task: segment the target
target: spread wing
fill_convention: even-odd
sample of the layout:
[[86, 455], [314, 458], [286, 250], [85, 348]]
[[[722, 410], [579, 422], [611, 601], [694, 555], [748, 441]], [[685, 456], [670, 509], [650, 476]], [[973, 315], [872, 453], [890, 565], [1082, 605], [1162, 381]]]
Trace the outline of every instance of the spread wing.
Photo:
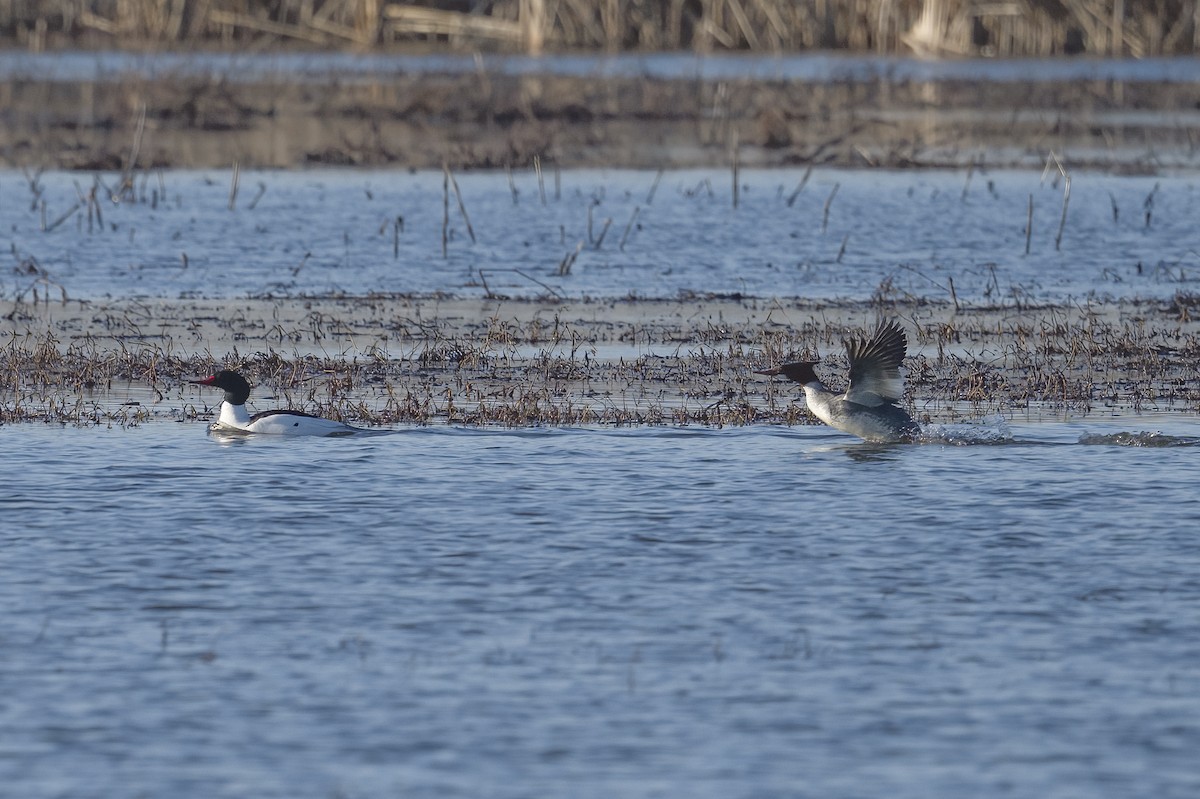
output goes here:
[[903, 382], [899, 368], [906, 352], [907, 342], [905, 333], [893, 320], [879, 325], [871, 339], [865, 340], [857, 338], [849, 339], [846, 344], [850, 366], [849, 383], [845, 396], [846, 401], [873, 407], [899, 400], [903, 395]]

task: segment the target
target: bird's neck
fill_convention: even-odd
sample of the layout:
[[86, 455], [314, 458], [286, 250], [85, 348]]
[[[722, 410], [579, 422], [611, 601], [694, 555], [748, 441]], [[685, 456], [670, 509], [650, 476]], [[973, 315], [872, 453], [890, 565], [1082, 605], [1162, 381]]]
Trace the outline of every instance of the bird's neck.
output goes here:
[[826, 388], [820, 381], [816, 380], [803, 385], [808, 408], [818, 419], [827, 424], [833, 425], [836, 408], [835, 400], [840, 396]]
[[807, 398], [810, 400], [823, 398], [826, 399], [831, 398], [836, 393], [831, 391], [819, 380], [814, 380], [803, 384], [803, 389]]
[[224, 401], [221, 406], [219, 421], [222, 424], [234, 427], [245, 427], [251, 420], [244, 403], [235, 404], [228, 401]]

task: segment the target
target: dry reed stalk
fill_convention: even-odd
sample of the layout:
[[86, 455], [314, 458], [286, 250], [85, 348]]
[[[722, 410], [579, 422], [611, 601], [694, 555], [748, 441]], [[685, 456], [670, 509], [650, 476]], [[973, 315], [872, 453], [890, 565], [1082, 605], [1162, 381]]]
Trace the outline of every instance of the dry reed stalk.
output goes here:
[[259, 202], [265, 194], [267, 190], [267, 186], [265, 182], [259, 181], [257, 184], [259, 190], [247, 207], [247, 210], [254, 210]]
[[83, 203], [77, 201], [69, 209], [48, 226], [43, 226], [43, 230], [46, 232], [51, 232], [73, 215], [83, 206]]
[[1200, 49], [1195, 3], [1150, 3], [1145, 0], [1072, 0], [1052, 6], [972, 3], [964, 0], [899, 4], [880, 0], [798, 3], [791, 0], [672, 0], [666, 3], [570, 0], [496, 0], [470, 8], [440, 0], [423, 5], [379, 0], [289, 0], [265, 5], [233, 0], [203, 0], [193, 5], [182, 2], [129, 2], [94, 4], [65, 3], [63, 14], [47, 14], [44, 3], [0, 3], [0, 19], [22, 47], [37, 51], [53, 33], [72, 39], [84, 34], [106, 36], [124, 45], [185, 44], [195, 46], [293, 40], [320, 46], [340, 43], [365, 48], [405, 39], [444, 40], [450, 48], [478, 49], [481, 40], [491, 49], [537, 54], [549, 42], [564, 50], [688, 50], [704, 54], [716, 48], [764, 53], [833, 49], [859, 52], [997, 56], [1054, 55], [1081, 50], [1091, 56], [1132, 57], [1191, 54]]
[[[101, 204], [98, 199], [97, 192], [100, 187], [100, 179], [96, 177], [92, 188], [89, 194], [91, 205], [95, 213], [96, 225], [102, 233], [104, 226]], [[89, 216], [89, 233], [92, 231]]]
[[732, 206], [736, 210], [739, 204], [739, 141], [738, 132], [735, 128], [731, 133], [730, 153], [731, 163], [732, 193]]
[[235, 208], [240, 176], [240, 160], [235, 160], [233, 164], [231, 183], [228, 202], [228, 210], [233, 211]]
[[1056, 251], [1060, 250], [1061, 242], [1064, 231], [1067, 218], [1070, 197], [1071, 183], [1071, 179], [1070, 175], [1066, 175], [1064, 181], [1064, 185], [1062, 209], [1058, 231], [1056, 235], [1055, 244]]
[[140, 152], [145, 126], [147, 107], [145, 101], [141, 101], [133, 141], [124, 174], [123, 182], [127, 182], [131, 180]]
[[635, 207], [625, 228], [619, 244], [619, 250], [623, 252], [628, 238], [640, 212], [640, 206], [635, 206]]
[[458, 206], [472, 243], [476, 243], [476, 238], [457, 182], [449, 168], [448, 164], [443, 163], [443, 166], [446, 176], [454, 190]]
[[448, 258], [449, 213], [449, 171], [448, 167], [444, 165], [443, 172], [443, 203], [442, 246], [443, 260]]
[[558, 266], [557, 273], [560, 276], [564, 276], [569, 275], [572, 267], [579, 254], [583, 250], [584, 243], [581, 239], [574, 250], [566, 254]]
[[814, 169], [814, 163], [810, 161], [803, 176], [794, 190], [789, 196], [786, 202], [788, 207], [792, 207], [795, 201], [808, 182]]
[[1031, 250], [1032, 220], [1033, 222], [1033, 194], [1030, 192], [1028, 201], [1025, 247], [1025, 255], [1029, 255]]
[[533, 163], [537, 179], [541, 204], [545, 206], [547, 202], [540, 156], [535, 154], [533, 158]]
[[507, 163], [505, 165], [505, 172], [512, 200], [514, 206], [518, 205], [519, 198], [519, 194], [514, 181], [511, 165]]
[[597, 238], [594, 244], [594, 249], [598, 251], [601, 247], [604, 239], [613, 221], [611, 217], [606, 217], [600, 234]]
[[1069, 205], [1071, 181], [1071, 177], [1055, 153], [1051, 151], [1048, 156], [1046, 165], [1043, 171], [1042, 182], [1050, 171], [1053, 164], [1058, 175], [1064, 178], [1064, 186], [1062, 210], [1058, 229], [1055, 240], [1055, 247], [1056, 251], [1060, 250], [1061, 242], [1065, 227]]
[[653, 200], [662, 177], [664, 173], [664, 169], [660, 167], [657, 172], [647, 195], [645, 202], [648, 205], [652, 204]]
[[824, 235], [827, 229], [829, 216], [831, 205], [840, 187], [840, 183], [836, 183], [827, 198], [825, 202], [823, 210], [822, 226], [821, 230]]

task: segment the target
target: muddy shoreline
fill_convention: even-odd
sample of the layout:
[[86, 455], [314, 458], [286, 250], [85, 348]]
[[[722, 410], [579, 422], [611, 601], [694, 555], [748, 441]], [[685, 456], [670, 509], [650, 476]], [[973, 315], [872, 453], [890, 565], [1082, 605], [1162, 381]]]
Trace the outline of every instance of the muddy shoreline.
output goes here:
[[1196, 138], [1188, 115], [1200, 105], [1200, 86], [1187, 83], [1081, 82], [865, 81], [823, 82], [746, 80], [725, 81], [553, 75], [429, 74], [349, 81], [327, 80], [245, 82], [183, 76], [75, 82], [23, 78], [0, 83], [0, 157], [8, 166], [100, 170], [126, 169], [136, 150], [134, 169], [197, 167], [289, 168], [323, 166], [495, 169], [529, 166], [535, 159], [564, 168], [593, 167], [673, 168], [732, 164], [735, 148], [740, 165], [755, 167], [809, 164], [906, 168], [974, 165], [1040, 167], [1052, 149], [1070, 165], [1143, 172], [1195, 163]]
[[1193, 413], [1200, 409], [1200, 328], [1192, 305], [1130, 302], [1083, 306], [956, 308], [950, 304], [817, 303], [793, 299], [724, 298], [579, 302], [383, 296], [276, 300], [117, 300], [38, 304], [1, 303], [0, 420], [92, 425], [210, 418], [217, 400], [182, 381], [222, 366], [243, 369], [256, 386], [251, 405], [292, 407], [361, 424], [580, 425], [812, 423], [795, 386], [756, 375], [752, 370], [783, 359], [826, 358], [822, 372], [832, 384], [844, 378], [842, 338], [871, 327], [880, 315], [899, 319], [910, 335], [906, 404], [922, 420], [944, 424], [993, 413], [1079, 415], [1150, 410]]

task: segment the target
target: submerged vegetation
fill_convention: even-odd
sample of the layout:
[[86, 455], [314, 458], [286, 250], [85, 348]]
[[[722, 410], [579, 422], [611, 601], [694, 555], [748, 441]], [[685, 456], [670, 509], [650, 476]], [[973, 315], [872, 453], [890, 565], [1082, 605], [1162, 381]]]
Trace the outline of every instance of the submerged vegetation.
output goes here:
[[[9, 332], [0, 352], [0, 421], [127, 425], [153, 419], [208, 419], [216, 403], [183, 382], [221, 367], [238, 367], [256, 384], [251, 405], [294, 408], [357, 424], [576, 425], [681, 425], [804, 424], [812, 421], [794, 385], [756, 377], [751, 370], [780, 360], [823, 357], [821, 372], [838, 380], [845, 370], [841, 341], [877, 315], [895, 316], [911, 331], [906, 403], [922, 421], [947, 422], [988, 413], [1084, 413], [1103, 410], [1200, 410], [1200, 325], [1191, 321], [1191, 298], [1158, 304], [1131, 303], [1071, 308], [960, 308], [934, 303], [837, 304], [721, 299], [568, 305], [527, 300], [496, 303], [491, 317], [474, 321], [452, 300], [412, 297], [255, 302], [222, 317], [221, 302], [160, 302], [135, 308], [138, 324], [126, 324], [133, 302], [79, 303], [78, 313], [61, 308], [49, 325], [37, 307], [8, 306]], [[203, 351], [179, 343], [198, 327], [205, 327]]]

